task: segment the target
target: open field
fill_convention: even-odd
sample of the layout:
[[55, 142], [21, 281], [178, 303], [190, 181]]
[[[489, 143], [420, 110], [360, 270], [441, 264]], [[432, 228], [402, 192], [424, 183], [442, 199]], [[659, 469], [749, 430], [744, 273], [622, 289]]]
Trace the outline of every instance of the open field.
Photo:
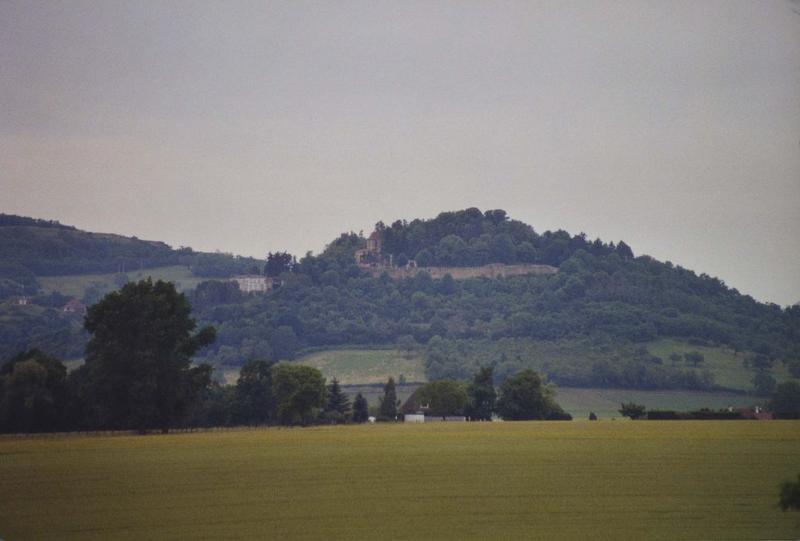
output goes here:
[[402, 352], [395, 349], [331, 349], [310, 354], [299, 359], [298, 363], [318, 368], [329, 381], [334, 376], [343, 384], [349, 385], [364, 384], [385, 383], [390, 375], [397, 381], [402, 374], [407, 382], [427, 382], [423, 361], [421, 357], [415, 355], [408, 359], [404, 356]]
[[778, 483], [796, 477], [800, 463], [800, 423], [792, 421], [654, 422], [582, 422], [383, 425], [197, 433], [162, 436], [59, 436], [0, 440], [0, 489], [5, 498], [0, 509], [0, 537], [7, 539], [203, 539], [284, 538], [519, 539], [792, 539], [800, 535], [800, 516], [776, 509]]
[[[765, 398], [742, 394], [676, 390], [657, 391], [643, 390], [557, 387], [556, 401], [576, 419], [587, 419], [590, 411], [602, 418], [620, 418], [619, 410], [621, 402], [634, 402], [645, 405], [647, 409], [686, 411], [697, 410], [702, 408], [721, 409], [731, 406], [737, 408], [763, 404]], [[355, 385], [342, 387], [352, 400], [357, 393], [361, 393], [371, 406], [377, 407], [383, 394], [382, 386], [375, 385]], [[397, 387], [397, 398], [404, 402], [419, 385], [411, 384]]]
[[741, 394], [675, 390], [656, 391], [620, 389], [579, 388], [558, 388], [557, 389], [556, 401], [575, 418], [588, 418], [589, 412], [594, 412], [601, 418], [620, 417], [619, 410], [621, 402], [633, 402], [644, 405], [648, 410], [665, 410], [688, 411], [704, 408], [721, 409], [731, 406], [738, 408], [764, 404], [765, 398]]
[[[746, 356], [753, 354], [737, 353], [732, 349], [722, 346], [711, 347], [692, 345], [687, 342], [671, 339], [663, 339], [646, 344], [648, 349], [653, 355], [661, 357], [666, 364], [670, 364], [669, 356], [672, 352], [683, 354], [692, 351], [700, 352], [705, 358], [699, 369], [707, 369], [713, 374], [715, 383], [721, 386], [734, 389], [753, 390], [752, 380], [754, 375], [752, 371], [745, 368], [743, 364]], [[788, 380], [791, 376], [783, 363], [776, 361], [772, 370], [774, 377], [780, 382]]]
[[[103, 293], [120, 288], [115, 282], [116, 274], [95, 274], [36, 277], [45, 293], [56, 291], [72, 297], [82, 298], [88, 287], [94, 285]], [[145, 279], [149, 276], [156, 280], [160, 279], [166, 281], [174, 282], [178, 290], [182, 291], [193, 288], [206, 278], [194, 276], [189, 268], [185, 266], [170, 266], [125, 272], [130, 281], [136, 281]]]
[[[409, 383], [427, 381], [422, 353], [417, 353], [407, 360], [401, 351], [389, 348], [349, 348], [323, 350], [305, 356], [297, 361], [320, 369], [328, 380], [335, 376], [344, 384], [351, 385], [383, 383], [392, 375], [396, 380], [402, 373]], [[595, 358], [608, 358], [620, 353], [631, 354], [625, 349], [603, 355], [592, 351], [587, 343], [579, 341], [541, 341], [521, 340], [490, 342], [490, 348], [479, 348], [477, 354], [481, 359], [495, 359], [504, 350], [509, 358], [520, 356], [526, 360], [526, 365], [536, 370], [547, 372], [547, 366], [590, 363]], [[753, 372], [744, 367], [745, 353], [736, 353], [730, 348], [719, 346], [697, 346], [684, 341], [663, 339], [643, 344], [651, 354], [661, 357], [666, 366], [672, 363], [669, 357], [671, 353], [683, 354], [693, 351], [703, 353], [704, 360], [697, 369], [707, 369], [713, 374], [715, 383], [726, 388], [752, 391]], [[775, 362], [772, 373], [779, 382], [790, 379], [790, 375], [782, 362]]]

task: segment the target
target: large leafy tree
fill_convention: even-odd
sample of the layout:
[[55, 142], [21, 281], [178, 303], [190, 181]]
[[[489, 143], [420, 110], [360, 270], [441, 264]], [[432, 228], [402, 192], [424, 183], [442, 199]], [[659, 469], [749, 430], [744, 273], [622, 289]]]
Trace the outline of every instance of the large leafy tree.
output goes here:
[[276, 405], [276, 415], [279, 422], [284, 425], [309, 424], [314, 420], [319, 409], [325, 406], [326, 392], [325, 381], [320, 371], [312, 367], [285, 363], [280, 363], [272, 367], [272, 375], [273, 389]]
[[490, 420], [496, 404], [496, 393], [493, 382], [493, 369], [490, 365], [489, 367], [481, 367], [475, 374], [473, 380], [467, 388], [467, 392], [469, 396], [468, 414], [474, 419], [479, 420]]
[[190, 316], [191, 307], [185, 296], [177, 292], [173, 284], [159, 280], [155, 282], [149, 279], [128, 283], [119, 291], [110, 293], [90, 308], [85, 320], [85, 327], [92, 335], [87, 347], [86, 362], [90, 395], [98, 411], [100, 425], [116, 428], [132, 428], [144, 431], [150, 428], [159, 428], [163, 431], [178, 423], [201, 389], [209, 384], [211, 370], [209, 365], [192, 366], [191, 359], [198, 350], [215, 339], [214, 327], [206, 327], [195, 334], [196, 323]]
[[60, 360], [47, 355], [35, 348], [17, 355], [0, 368], [0, 430], [7, 432], [32, 432], [53, 430], [61, 427], [64, 420], [64, 409], [66, 405], [66, 368]]
[[633, 402], [626, 403], [621, 403], [621, 407], [618, 412], [624, 417], [628, 417], [633, 420], [639, 419], [645, 415], [646, 409], [644, 405], [637, 404]]
[[244, 364], [240, 371], [240, 375], [237, 381], [235, 394], [238, 412], [238, 420], [243, 423], [255, 425], [270, 422], [274, 408], [274, 399], [272, 385], [272, 362], [261, 360], [251, 360]]
[[266, 263], [264, 269], [264, 275], [271, 277], [276, 277], [285, 272], [291, 271], [293, 266], [295, 263], [295, 258], [290, 254], [286, 252], [270, 252], [267, 256]]
[[767, 406], [774, 413], [776, 417], [786, 419], [796, 419], [800, 418], [800, 382], [796, 381], [787, 381], [777, 386]]
[[428, 383], [420, 389], [417, 400], [428, 405], [430, 414], [437, 416], [458, 415], [463, 414], [468, 402], [468, 396], [464, 383], [449, 379], [442, 379]]
[[561, 419], [567, 416], [554, 400], [552, 389], [546, 384], [538, 373], [530, 369], [526, 369], [506, 379], [500, 389], [500, 397], [497, 403], [497, 411], [505, 420], [532, 420]]

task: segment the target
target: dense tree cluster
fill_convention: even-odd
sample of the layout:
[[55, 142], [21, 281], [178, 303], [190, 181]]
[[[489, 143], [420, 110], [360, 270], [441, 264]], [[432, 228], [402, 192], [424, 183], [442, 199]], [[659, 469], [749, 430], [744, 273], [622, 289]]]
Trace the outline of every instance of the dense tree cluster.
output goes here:
[[800, 382], [793, 380], [781, 384], [776, 386], [766, 407], [774, 413], [777, 418], [786, 419], [800, 419]]
[[623, 243], [616, 246], [598, 241], [588, 241], [584, 235], [570, 236], [566, 231], [547, 232], [542, 235], [537, 234], [532, 227], [519, 221], [509, 219], [504, 210], [490, 210], [482, 213], [477, 207], [461, 211], [445, 212], [430, 220], [396, 221], [387, 227], [380, 221], [375, 228], [381, 235], [383, 242], [383, 251], [391, 255], [400, 263], [414, 258], [419, 266], [478, 266], [490, 263], [538, 263], [558, 266], [577, 250], [582, 249], [595, 255], [605, 255], [616, 253], [624, 259], [634, 256], [629, 247]]
[[492, 367], [480, 367], [474, 375], [470, 383], [446, 378], [432, 381], [416, 389], [403, 405], [402, 413], [424, 413], [429, 416], [464, 416], [474, 421], [489, 420], [496, 414], [506, 420], [570, 420], [571, 416], [565, 412], [555, 401], [555, 390], [542, 376], [533, 370], [525, 369], [505, 379], [500, 387], [499, 394], [495, 388]]
[[[213, 326], [195, 332], [196, 324], [190, 315], [191, 306], [185, 296], [177, 292], [173, 284], [148, 279], [126, 285], [89, 308], [84, 324], [91, 337], [87, 347], [85, 364], [68, 375], [65, 365], [58, 359], [34, 349], [19, 354], [0, 367], [0, 432], [23, 432], [84, 429], [133, 429], [144, 432], [150, 429], [167, 430], [172, 427], [238, 424], [307, 424], [319, 422], [346, 422], [350, 420], [350, 404], [335, 378], [328, 388], [318, 369], [301, 365], [253, 360], [243, 366], [236, 386], [222, 386], [211, 381], [212, 366], [206, 364], [192, 365], [192, 357], [216, 338]], [[362, 396], [356, 400], [354, 419], [363, 423], [365, 403]]]
[[[404, 280], [363, 275], [349, 257], [357, 245], [358, 235], [343, 235], [319, 257], [305, 256], [282, 288], [267, 296], [249, 298], [240, 303], [200, 309], [199, 318], [219, 328], [219, 339], [212, 356], [217, 362], [240, 364], [255, 348], [274, 360], [291, 358], [304, 348], [351, 344], [382, 345], [412, 340], [426, 348], [429, 378], [469, 377], [476, 365], [462, 362], [461, 349], [494, 349], [489, 358], [502, 364], [503, 343], [510, 340], [547, 342], [584, 341], [595, 353], [573, 365], [549, 366], [544, 372], [561, 385], [704, 389], [714, 385], [699, 353], [671, 362], [637, 351], [636, 345], [662, 338], [676, 338], [701, 344], [723, 344], [740, 351], [757, 352], [790, 363], [799, 357], [800, 308], [785, 309], [759, 303], [728, 288], [721, 281], [645, 257], [624, 260], [617, 252], [598, 256], [579, 249], [561, 264], [557, 276], [521, 276], [497, 279], [433, 280], [425, 272]], [[502, 377], [530, 365], [525, 353], [507, 358], [508, 368], [497, 368]], [[442, 340], [448, 347], [435, 347], [434, 337]]]
[[60, 311], [64, 302], [52, 307], [38, 305], [18, 306], [7, 304], [0, 304], [0, 362], [28, 349], [39, 349], [59, 358], [77, 358], [82, 357], [88, 337], [82, 326], [82, 314], [66, 314]]
[[545, 383], [539, 374], [532, 370], [526, 369], [506, 379], [500, 387], [500, 395], [497, 401], [497, 410], [500, 416], [507, 420], [571, 420], [571, 416], [565, 412], [555, 401], [555, 393], [553, 388]]
[[[218, 366], [241, 366], [247, 359], [291, 360], [305, 349], [346, 345], [400, 345], [406, 351], [423, 351], [429, 379], [467, 379], [484, 362], [495, 362], [498, 380], [526, 368], [538, 369], [559, 385], [706, 389], [715, 387], [701, 353], [694, 352], [665, 359], [649, 354], [645, 346], [654, 339], [671, 338], [708, 345], [725, 345], [750, 356], [781, 361], [800, 375], [800, 307], [783, 308], [758, 302], [717, 280], [646, 256], [636, 257], [625, 243], [609, 244], [560, 231], [539, 233], [499, 211], [468, 210], [444, 213], [434, 219], [379, 225], [385, 251], [397, 258], [428, 250], [431, 264], [466, 264], [527, 261], [559, 265], [559, 273], [547, 276], [528, 275], [496, 279], [434, 280], [425, 271], [405, 280], [370, 276], [355, 265], [353, 254], [366, 242], [361, 234], [344, 233], [317, 256], [308, 254], [296, 262], [285, 251], [268, 254], [268, 274], [281, 273], [283, 286], [267, 295], [241, 295], [232, 284], [213, 280], [200, 284], [190, 298], [199, 322], [216, 327], [219, 337], [207, 353], [207, 360]], [[70, 355], [83, 338], [46, 313], [38, 316], [35, 335], [11, 325], [0, 329], [0, 354], [8, 358], [22, 349], [37, 347], [52, 354]], [[571, 355], [545, 360], [533, 351], [537, 344], [578, 344]], [[754, 381], [764, 393], [774, 386], [769, 366], [753, 364]], [[479, 247], [461, 258], [461, 241], [468, 247]], [[59, 339], [73, 345], [58, 348]]]
[[257, 259], [234, 256], [230, 254], [196, 252], [188, 248], [174, 249], [162, 242], [140, 240], [134, 237], [86, 232], [54, 222], [11, 215], [0, 214], [0, 300], [17, 295], [35, 295], [40, 289], [35, 277], [96, 273], [123, 273], [127, 271], [174, 265], [187, 265], [195, 275], [206, 277], [225, 277], [261, 269]]

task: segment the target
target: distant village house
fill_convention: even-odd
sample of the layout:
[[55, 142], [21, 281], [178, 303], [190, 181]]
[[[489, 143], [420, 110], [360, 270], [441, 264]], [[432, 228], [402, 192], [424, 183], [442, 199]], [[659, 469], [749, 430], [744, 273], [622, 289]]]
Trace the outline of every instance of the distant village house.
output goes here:
[[84, 314], [86, 311], [86, 306], [77, 299], [73, 298], [64, 305], [61, 312], [68, 313], [73, 313]]
[[245, 293], [264, 293], [273, 289], [275, 285], [274, 280], [272, 278], [260, 275], [241, 275], [237, 276], [234, 276], [231, 280], [237, 283], [240, 290]]

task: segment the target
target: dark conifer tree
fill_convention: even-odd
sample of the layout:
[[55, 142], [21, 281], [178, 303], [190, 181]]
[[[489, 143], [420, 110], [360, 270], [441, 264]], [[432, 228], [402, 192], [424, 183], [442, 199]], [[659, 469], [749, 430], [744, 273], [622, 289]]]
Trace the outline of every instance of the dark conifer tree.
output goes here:
[[384, 395], [381, 399], [380, 408], [380, 417], [386, 420], [396, 420], [398, 403], [394, 379], [390, 377], [384, 387]]
[[328, 387], [328, 402], [327, 411], [331, 412], [335, 412], [345, 416], [350, 412], [350, 404], [346, 394], [342, 392], [338, 380], [334, 377], [331, 383]]
[[353, 422], [359, 423], [363, 423], [367, 421], [369, 416], [368, 409], [368, 404], [366, 400], [361, 393], [358, 393], [355, 398], [353, 404], [353, 413], [352, 418]]

